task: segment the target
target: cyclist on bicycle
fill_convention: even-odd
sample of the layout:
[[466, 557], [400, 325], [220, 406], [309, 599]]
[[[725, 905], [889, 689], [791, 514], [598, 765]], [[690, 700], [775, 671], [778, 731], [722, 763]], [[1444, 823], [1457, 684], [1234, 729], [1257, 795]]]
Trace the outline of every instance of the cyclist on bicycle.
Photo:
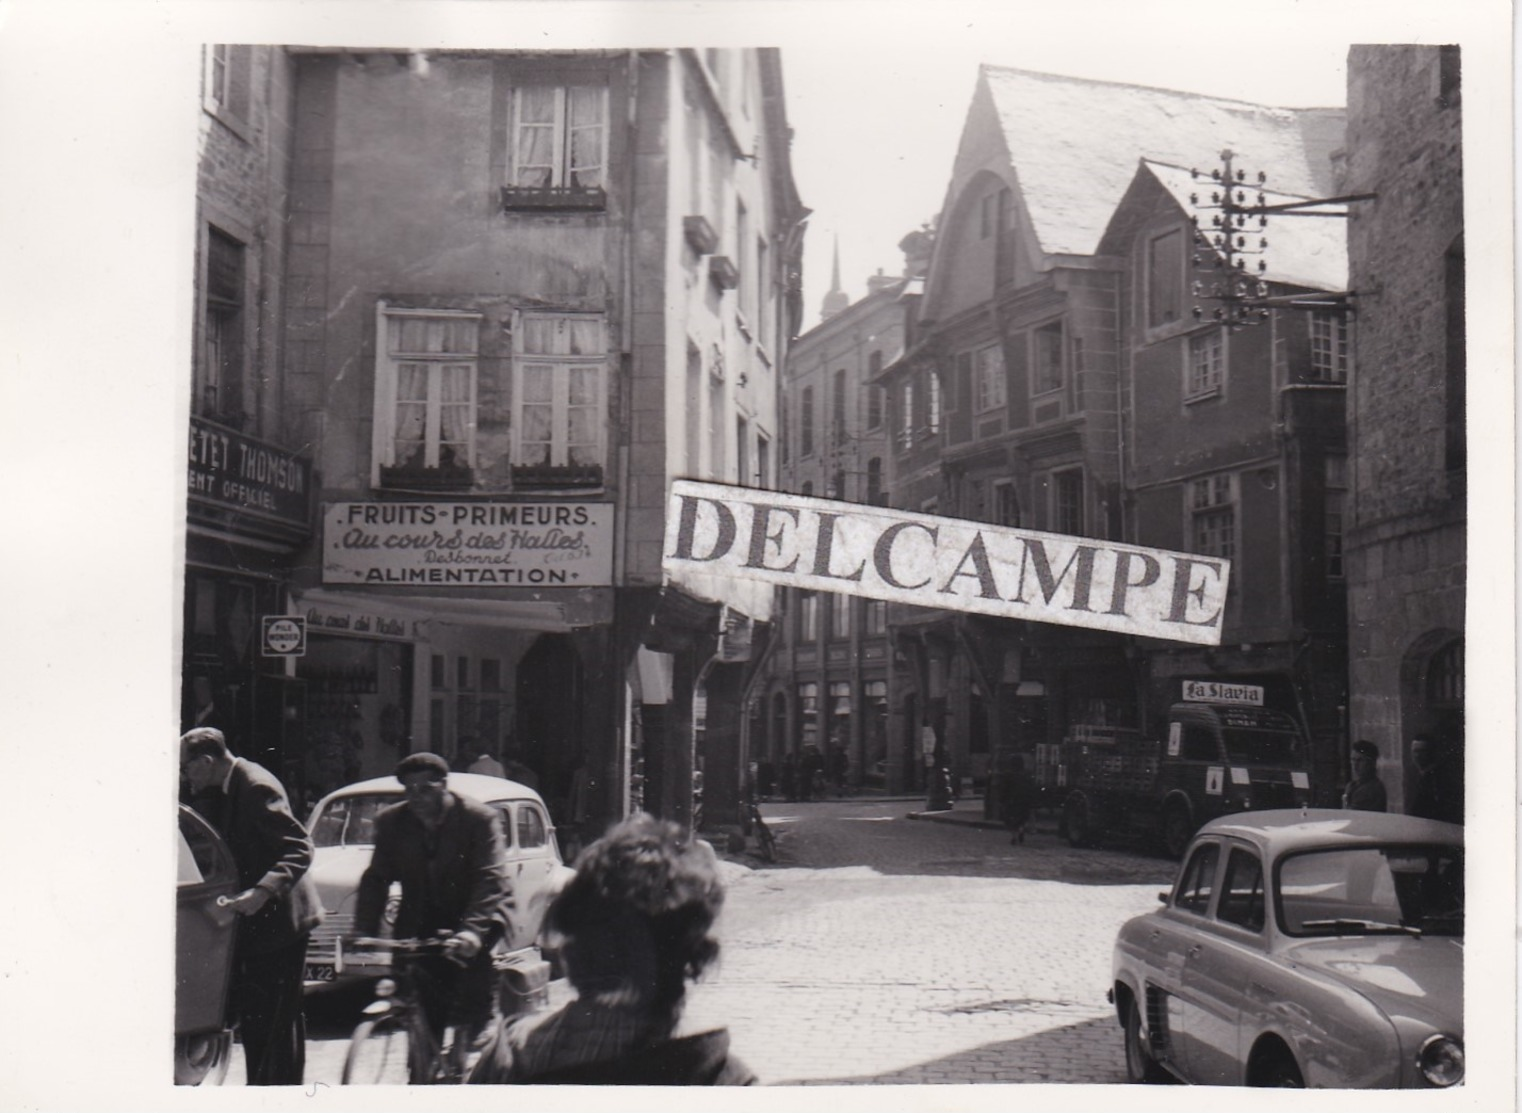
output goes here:
[[512, 896], [498, 811], [447, 790], [448, 766], [444, 759], [432, 753], [414, 753], [401, 760], [394, 773], [404, 787], [405, 801], [382, 810], [375, 818], [374, 854], [359, 884], [355, 920], [357, 936], [377, 936], [392, 882], [399, 882], [402, 890], [393, 937], [420, 939], [446, 935], [444, 956], [415, 958], [421, 1003], [437, 1040], [441, 1040], [446, 1026], [452, 1024], [472, 1040], [492, 1019], [495, 979], [490, 951], [508, 930]]

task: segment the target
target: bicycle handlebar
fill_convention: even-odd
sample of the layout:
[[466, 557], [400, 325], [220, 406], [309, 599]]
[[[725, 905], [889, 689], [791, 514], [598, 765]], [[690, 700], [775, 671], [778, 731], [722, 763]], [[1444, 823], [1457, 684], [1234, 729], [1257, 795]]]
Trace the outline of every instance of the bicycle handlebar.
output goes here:
[[399, 939], [368, 937], [357, 937], [346, 941], [346, 948], [360, 950], [385, 950], [416, 953], [443, 953], [447, 941], [445, 937], [425, 939]]

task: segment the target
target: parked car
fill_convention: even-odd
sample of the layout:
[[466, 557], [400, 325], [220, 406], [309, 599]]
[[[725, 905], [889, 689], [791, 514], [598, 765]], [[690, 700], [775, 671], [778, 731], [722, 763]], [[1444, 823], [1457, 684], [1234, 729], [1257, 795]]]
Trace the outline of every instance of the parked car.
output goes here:
[[1128, 1077], [1133, 1081], [1159, 1081], [1171, 1076], [1196, 1084], [1370, 1088], [1447, 1087], [1463, 1082], [1463, 827], [1400, 815], [1320, 809], [1292, 809], [1246, 813], [1212, 820], [1192, 840], [1172, 891], [1158, 894], [1165, 907], [1129, 920], [1117, 935], [1110, 992], [1124, 1036]]
[[[304, 979], [308, 988], [381, 976], [390, 970], [390, 956], [384, 953], [343, 953], [341, 939], [354, 934], [354, 916], [359, 882], [373, 854], [373, 826], [376, 813], [403, 800], [402, 785], [394, 776], [357, 782], [328, 794], [314, 806], [308, 824], [316, 850], [311, 871], [326, 916], [311, 936]], [[512, 930], [499, 947], [504, 963], [514, 956], [537, 959], [537, 940], [548, 899], [573, 873], [563, 863], [546, 805], [536, 790], [507, 779], [480, 774], [450, 773], [447, 785], [452, 792], [499, 809], [513, 890]], [[388, 937], [400, 899], [400, 889], [394, 891], [386, 909], [381, 934]]]
[[227, 1015], [227, 999], [236, 929], [235, 914], [220, 905], [218, 900], [238, 892], [237, 872], [229, 849], [208, 822], [188, 806], [178, 806], [178, 868], [177, 887], [174, 1080], [177, 1085], [221, 1084], [227, 1073], [233, 1037]]

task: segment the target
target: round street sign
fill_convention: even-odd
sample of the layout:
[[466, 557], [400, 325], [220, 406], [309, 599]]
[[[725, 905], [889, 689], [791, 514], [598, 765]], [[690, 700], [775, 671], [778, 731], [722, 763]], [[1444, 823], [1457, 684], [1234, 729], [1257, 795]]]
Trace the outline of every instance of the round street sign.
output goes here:
[[263, 620], [263, 654], [269, 656], [304, 655], [306, 629], [304, 617], [266, 616]]

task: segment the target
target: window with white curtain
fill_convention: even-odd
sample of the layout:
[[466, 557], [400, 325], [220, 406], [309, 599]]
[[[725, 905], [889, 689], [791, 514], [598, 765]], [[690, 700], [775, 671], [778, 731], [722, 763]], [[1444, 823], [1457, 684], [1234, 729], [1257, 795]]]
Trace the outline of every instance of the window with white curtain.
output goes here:
[[464, 311], [417, 310], [392, 307], [380, 305], [376, 404], [376, 465], [413, 473], [471, 468], [474, 461], [477, 360], [481, 315]]
[[514, 333], [514, 429], [513, 464], [520, 466], [582, 467], [603, 465], [604, 455], [607, 345], [605, 323], [601, 315], [540, 313], [522, 313]]
[[996, 344], [979, 349], [973, 353], [973, 364], [975, 412], [979, 414], [1005, 406], [1007, 398], [1005, 368], [1001, 346]]
[[513, 162], [510, 185], [535, 189], [551, 187], [588, 190], [606, 187], [608, 89], [603, 86], [522, 86], [513, 91]]

